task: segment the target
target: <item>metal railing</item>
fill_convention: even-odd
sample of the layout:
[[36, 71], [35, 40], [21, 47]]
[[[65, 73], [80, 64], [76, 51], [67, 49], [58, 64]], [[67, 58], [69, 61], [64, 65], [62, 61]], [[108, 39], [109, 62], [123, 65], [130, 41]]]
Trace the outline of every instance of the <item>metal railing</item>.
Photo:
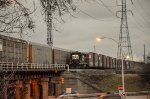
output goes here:
[[43, 71], [48, 70], [46, 71], [51, 70], [65, 70], [66, 69], [68, 65], [66, 64], [44, 64], [30, 63], [20, 63], [6, 62], [0, 62], [0, 70], [4, 70], [13, 71], [11, 70], [18, 71]]

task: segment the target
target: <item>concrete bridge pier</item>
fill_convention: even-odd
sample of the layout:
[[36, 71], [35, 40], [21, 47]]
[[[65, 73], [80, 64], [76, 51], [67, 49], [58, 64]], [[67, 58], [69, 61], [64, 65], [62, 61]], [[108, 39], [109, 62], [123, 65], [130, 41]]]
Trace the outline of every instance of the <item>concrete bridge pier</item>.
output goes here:
[[39, 91], [40, 91], [39, 88], [38, 79], [33, 79], [31, 85], [31, 95], [32, 99], [39, 99], [40, 94]]
[[29, 80], [25, 82], [25, 86], [26, 90], [24, 91], [26, 91], [23, 98], [26, 99], [30, 99], [31, 86], [30, 88], [31, 84], [31, 80]]
[[41, 88], [40, 91], [41, 89], [42, 99], [48, 99], [48, 86], [49, 78], [41, 78], [40, 80], [42, 90]]
[[21, 97], [21, 93], [22, 95], [21, 91], [22, 87], [22, 81], [18, 80], [16, 81], [15, 92], [15, 97], [16, 99], [20, 99]]
[[3, 94], [2, 98], [7, 99], [8, 98], [7, 95], [7, 89], [8, 81], [6, 81], [4, 87], [4, 96]]
[[32, 94], [30, 94], [31, 90], [30, 85], [31, 87], [31, 80], [25, 81], [23, 84], [23, 81], [18, 80], [17, 82], [16, 80], [15, 93], [15, 99], [30, 99], [30, 95]]

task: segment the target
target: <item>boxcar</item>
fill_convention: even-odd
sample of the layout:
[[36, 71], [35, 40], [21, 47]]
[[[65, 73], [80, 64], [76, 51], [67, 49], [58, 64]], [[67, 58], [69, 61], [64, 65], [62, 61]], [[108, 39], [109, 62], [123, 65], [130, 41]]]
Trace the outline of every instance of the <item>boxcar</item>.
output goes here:
[[0, 35], [0, 62], [12, 62], [19, 63], [23, 63], [27, 62], [27, 42], [24, 40], [19, 39], [15, 38], [2, 35]]
[[28, 62], [31, 63], [47, 64], [51, 64], [52, 62], [52, 48], [46, 45], [39, 44], [31, 42], [29, 42], [28, 45]]
[[102, 56], [102, 64], [103, 68], [107, 68], [107, 56], [103, 55]]
[[87, 63], [90, 68], [98, 68], [98, 54], [96, 53], [90, 52], [88, 53], [87, 54]]
[[130, 67], [134, 64], [131, 64], [134, 62], [127, 60], [125, 62], [125, 66], [124, 66], [126, 70], [130, 70], [134, 68]]
[[114, 58], [110, 57], [110, 69], [114, 68], [113, 67], [113, 59]]
[[88, 66], [89, 67], [91, 67], [89, 68], [93, 67], [94, 63], [94, 58], [93, 60], [94, 55], [93, 57], [93, 52], [90, 52], [86, 54], [87, 56], [86, 55], [87, 59], [87, 61], [86, 59]]
[[93, 64], [94, 62], [93, 66], [94, 68], [98, 68], [98, 58], [99, 58], [97, 53], [93, 53], [93, 60], [94, 58], [93, 62], [94, 60]]
[[107, 69], [110, 68], [110, 57], [108, 56], [106, 56], [106, 67]]
[[53, 48], [53, 64], [64, 64], [68, 63], [70, 56], [70, 51], [68, 50], [57, 48]]
[[121, 59], [117, 59], [117, 65], [116, 69], [117, 69], [121, 70], [122, 64], [122, 60]]
[[98, 64], [99, 68], [103, 68], [102, 59], [102, 55], [100, 53], [98, 59]]
[[112, 67], [113, 69], [116, 68], [117, 64], [117, 60], [118, 59], [114, 58], [112, 60]]

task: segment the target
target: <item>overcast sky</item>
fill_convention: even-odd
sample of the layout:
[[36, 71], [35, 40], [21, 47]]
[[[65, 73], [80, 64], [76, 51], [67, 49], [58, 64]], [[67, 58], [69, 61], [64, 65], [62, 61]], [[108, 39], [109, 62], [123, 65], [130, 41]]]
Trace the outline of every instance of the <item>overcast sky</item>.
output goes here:
[[[116, 0], [89, 0], [90, 2], [86, 3], [80, 3], [82, 2], [75, 4], [78, 6], [78, 13], [74, 13], [72, 14], [76, 17], [71, 17], [67, 15], [64, 17], [65, 23], [61, 23], [61, 24], [57, 22], [55, 25], [56, 29], [60, 32], [54, 31], [53, 32], [54, 46], [66, 49], [73, 50], [77, 51], [76, 50], [85, 52], [94, 51], [94, 44], [96, 48], [96, 52], [99, 53], [110, 56], [115, 57], [117, 56], [117, 44], [110, 40], [104, 40], [98, 43], [95, 40], [96, 37], [101, 36], [110, 37], [115, 39], [118, 41], [119, 37], [120, 25], [120, 19], [116, 17], [116, 11], [120, 10], [121, 8], [116, 4]], [[146, 45], [146, 54], [150, 53], [150, 4], [150, 0], [133, 0], [133, 4], [127, 0], [127, 9], [132, 10], [133, 13], [133, 17], [130, 12], [126, 15], [128, 15], [128, 23], [131, 43], [133, 55], [134, 60], [143, 60], [144, 44]], [[39, 4], [37, 3], [36, 5], [37, 9], [33, 16], [34, 22], [35, 20], [35, 25], [36, 25], [34, 33], [28, 34], [29, 35], [23, 38], [25, 38], [31, 41], [40, 43], [45, 44], [46, 44], [46, 40], [47, 28], [45, 23], [44, 22], [44, 16], [41, 15], [42, 9], [41, 9]], [[118, 0], [118, 4], [119, 2], [121, 0]], [[91, 2], [92, 1], [96, 1], [95, 2]], [[80, 8], [81, 11], [79, 11]]]

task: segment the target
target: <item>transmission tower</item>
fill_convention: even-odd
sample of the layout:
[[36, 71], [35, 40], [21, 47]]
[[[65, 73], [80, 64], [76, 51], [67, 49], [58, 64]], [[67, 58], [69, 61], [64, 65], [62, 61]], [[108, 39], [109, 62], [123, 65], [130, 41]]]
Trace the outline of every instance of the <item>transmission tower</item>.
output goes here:
[[52, 28], [52, 8], [51, 3], [52, 5], [51, 0], [46, 0], [47, 9], [46, 10], [46, 14], [47, 28], [47, 43], [49, 46], [53, 46], [53, 41]]
[[[121, 5], [122, 9], [119, 11], [117, 12], [121, 12], [121, 22], [120, 29], [119, 40], [118, 53], [118, 57], [120, 60], [122, 55], [120, 54], [124, 53], [122, 54], [126, 56], [124, 57], [128, 56], [129, 58], [127, 59], [132, 61], [133, 59], [132, 51], [131, 46], [130, 37], [128, 27], [127, 17], [127, 13], [128, 11], [132, 12], [129, 10], [127, 10], [126, 4], [126, 0], [122, 0], [122, 4]], [[121, 50], [120, 48], [121, 46]], [[121, 52], [122, 50], [123, 52]], [[132, 3], [132, 0], [131, 1]]]

